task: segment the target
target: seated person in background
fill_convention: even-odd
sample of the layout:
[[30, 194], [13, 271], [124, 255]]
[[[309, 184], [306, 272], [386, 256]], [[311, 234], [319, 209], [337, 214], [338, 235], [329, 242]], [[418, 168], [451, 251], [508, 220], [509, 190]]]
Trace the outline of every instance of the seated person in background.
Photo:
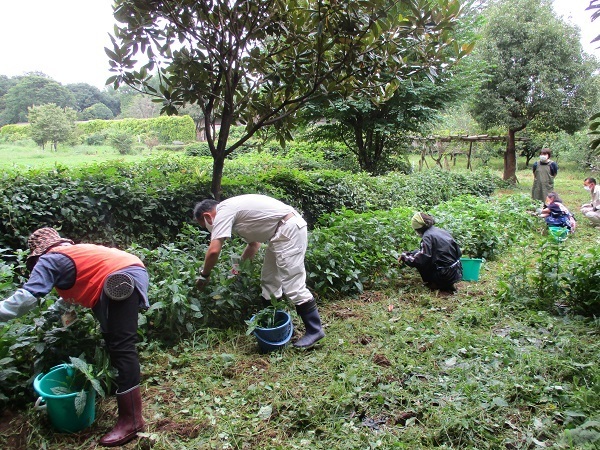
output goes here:
[[412, 217], [411, 224], [412, 228], [422, 237], [420, 249], [409, 252], [402, 252], [398, 262], [403, 262], [408, 266], [417, 268], [425, 284], [431, 289], [437, 289], [452, 293], [456, 291], [454, 284], [462, 279], [463, 271], [460, 259], [462, 253], [458, 245], [450, 234], [445, 230], [433, 226], [435, 222], [434, 218], [427, 214], [418, 212]]
[[570, 232], [574, 232], [575, 230], [576, 223], [573, 216], [565, 205], [564, 206], [559, 196], [554, 192], [549, 192], [545, 201], [546, 207], [541, 212], [539, 216], [545, 218], [546, 224], [550, 227], [562, 227], [567, 228]]
[[581, 207], [581, 212], [584, 216], [588, 218], [593, 226], [600, 226], [600, 187], [597, 186], [595, 178], [589, 177], [584, 180], [584, 187], [591, 195], [591, 202], [583, 204]]

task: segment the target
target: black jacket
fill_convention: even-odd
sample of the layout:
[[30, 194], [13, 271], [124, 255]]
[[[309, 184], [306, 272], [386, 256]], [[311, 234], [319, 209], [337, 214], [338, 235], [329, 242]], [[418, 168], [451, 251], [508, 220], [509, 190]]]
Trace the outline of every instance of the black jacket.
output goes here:
[[422, 268], [443, 269], [451, 266], [459, 260], [462, 255], [460, 248], [451, 235], [445, 230], [432, 226], [423, 233], [420, 249], [413, 252], [407, 255], [406, 264], [412, 267]]

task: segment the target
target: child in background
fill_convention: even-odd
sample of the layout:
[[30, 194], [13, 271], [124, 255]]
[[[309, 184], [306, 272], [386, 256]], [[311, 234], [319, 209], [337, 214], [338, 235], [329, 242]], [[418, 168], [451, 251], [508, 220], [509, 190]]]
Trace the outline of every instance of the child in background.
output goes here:
[[570, 233], [574, 232], [576, 227], [576, 223], [573, 215], [563, 203], [558, 194], [554, 192], [548, 193], [545, 201], [546, 207], [541, 211], [540, 216], [544, 218], [548, 227], [563, 227], [568, 229]]

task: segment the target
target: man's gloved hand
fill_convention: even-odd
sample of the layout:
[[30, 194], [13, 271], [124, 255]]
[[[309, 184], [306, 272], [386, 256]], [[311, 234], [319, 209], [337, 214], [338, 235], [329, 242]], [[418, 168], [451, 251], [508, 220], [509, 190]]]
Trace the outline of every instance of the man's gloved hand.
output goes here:
[[201, 272], [199, 276], [196, 280], [195, 284], [197, 289], [201, 291], [209, 284], [210, 280], [210, 276], [203, 276]]

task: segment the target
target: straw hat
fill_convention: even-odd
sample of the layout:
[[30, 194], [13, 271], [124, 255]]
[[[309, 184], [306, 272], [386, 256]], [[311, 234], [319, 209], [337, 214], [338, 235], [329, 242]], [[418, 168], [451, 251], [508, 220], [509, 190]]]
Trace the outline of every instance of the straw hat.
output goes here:
[[57, 245], [64, 243], [74, 244], [73, 240], [61, 238], [58, 232], [54, 229], [49, 227], [41, 228], [33, 232], [28, 239], [28, 245], [30, 252], [30, 254], [27, 259], [28, 261], [33, 258], [38, 257], [46, 253], [51, 248]]

